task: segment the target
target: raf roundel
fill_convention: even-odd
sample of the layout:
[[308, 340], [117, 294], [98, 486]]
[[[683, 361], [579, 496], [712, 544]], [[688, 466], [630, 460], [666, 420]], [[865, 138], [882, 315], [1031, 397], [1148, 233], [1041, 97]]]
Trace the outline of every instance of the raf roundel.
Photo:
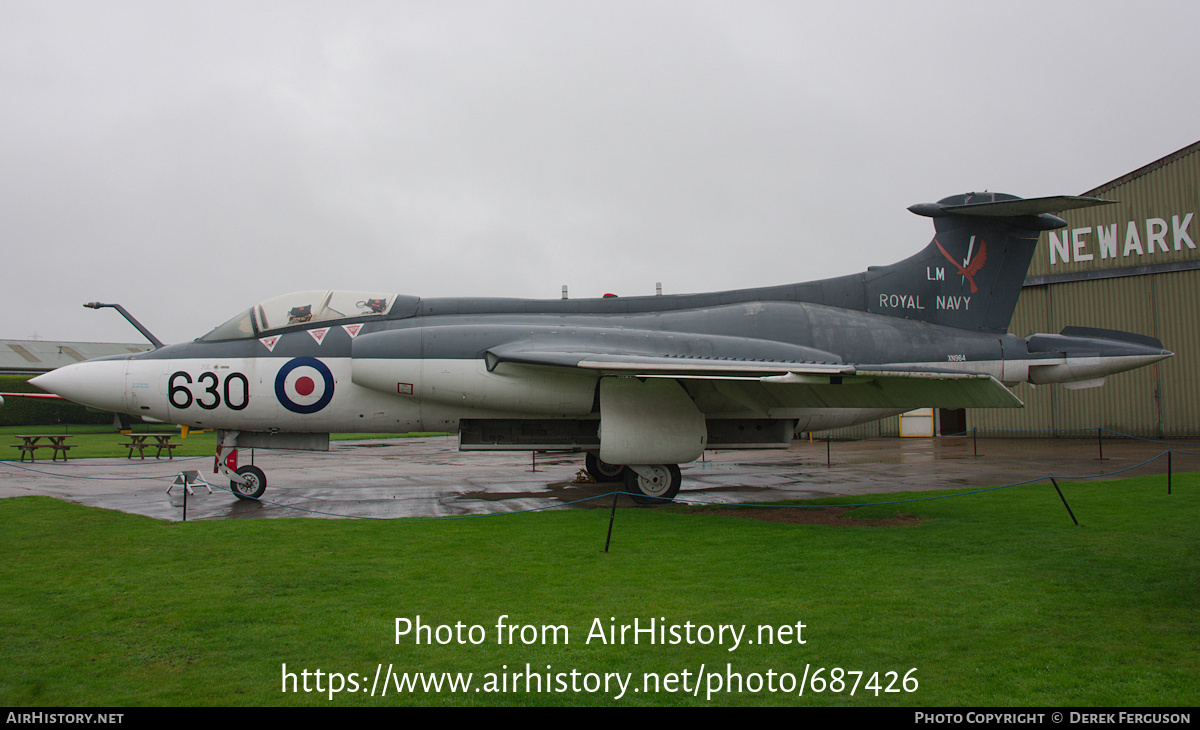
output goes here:
[[278, 372], [275, 382], [275, 390], [278, 401], [288, 410], [300, 414], [310, 414], [320, 411], [331, 402], [334, 392], [334, 379], [328, 367], [318, 359], [310, 357], [298, 357], [287, 362]]

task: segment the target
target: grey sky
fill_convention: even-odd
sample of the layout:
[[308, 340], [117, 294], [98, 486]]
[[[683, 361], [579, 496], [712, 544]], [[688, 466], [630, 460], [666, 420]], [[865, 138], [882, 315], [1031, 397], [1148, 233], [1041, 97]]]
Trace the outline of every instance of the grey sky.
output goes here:
[[573, 296], [652, 294], [656, 280], [670, 293], [777, 284], [848, 273], [903, 258], [928, 241], [933, 228], [904, 207], [971, 190], [998, 190], [1028, 197], [1084, 191], [1197, 140], [1200, 4], [1193, 2], [615, 2], [0, 2], [0, 235], [6, 255], [0, 337], [132, 341], [140, 337], [113, 312], [82, 309], [85, 300], [120, 301], [166, 342], [191, 339], [259, 300], [299, 289], [349, 288], [432, 296], [470, 295], [556, 297], [565, 283]]

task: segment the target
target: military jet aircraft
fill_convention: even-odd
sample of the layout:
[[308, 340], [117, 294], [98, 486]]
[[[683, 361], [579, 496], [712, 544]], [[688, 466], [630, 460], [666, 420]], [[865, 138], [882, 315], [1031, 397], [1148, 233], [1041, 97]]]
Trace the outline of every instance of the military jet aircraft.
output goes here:
[[388, 293], [309, 291], [273, 298], [249, 308], [193, 342], [70, 365], [32, 379], [39, 387], [88, 406], [219, 432], [218, 466], [240, 498], [259, 498], [267, 484], [260, 468], [236, 465], [237, 447], [328, 449], [329, 432], [458, 431], [461, 449], [586, 451], [586, 466], [598, 480], [624, 479], [627, 489], [645, 503], [673, 499], [682, 484], [679, 467], [713, 448], [786, 447], [794, 433], [848, 426], [919, 408], [991, 408], [1023, 405], [1005, 385], [1024, 381], [1086, 387], [1101, 385], [1106, 375], [1153, 363], [1172, 355], [1153, 337], [1079, 327], [1021, 338], [1006, 332], [1040, 232], [1067, 225], [1051, 212], [1105, 203], [1097, 199], [1066, 196], [1028, 199], [997, 193], [969, 193], [909, 208], [934, 220], [935, 236], [920, 252], [893, 265], [815, 282], [701, 294], [589, 299], [422, 298]]

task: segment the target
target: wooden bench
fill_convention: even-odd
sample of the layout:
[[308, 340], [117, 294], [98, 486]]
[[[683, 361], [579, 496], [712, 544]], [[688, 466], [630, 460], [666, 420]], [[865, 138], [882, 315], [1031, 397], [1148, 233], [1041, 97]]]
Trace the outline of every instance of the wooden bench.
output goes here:
[[24, 461], [27, 454], [29, 455], [31, 461], [36, 461], [35, 452], [37, 449], [46, 447], [46, 445], [20, 444], [12, 447], [21, 450], [20, 461]]
[[120, 446], [128, 449], [128, 453], [127, 458], [132, 458], [133, 449], [137, 449], [142, 459], [144, 459], [144, 448], [149, 445], [145, 443], [144, 437], [139, 437], [131, 436], [131, 441], [121, 443]]
[[[65, 443], [70, 435], [17, 435], [24, 443], [12, 447], [19, 449], [21, 453], [21, 461], [25, 460], [26, 453], [30, 456], [30, 461], [36, 461], [36, 450], [42, 448], [52, 448], [52, 460], [56, 460], [59, 453], [63, 455], [64, 462], [68, 460], [68, 450], [74, 447]], [[42, 439], [47, 439], [51, 443], [37, 443]]]
[[[129, 441], [119, 445], [128, 449], [127, 458], [131, 458], [134, 450], [138, 450], [140, 458], [144, 459], [144, 449], [149, 448], [156, 448], [155, 459], [160, 458], [162, 451], [167, 450], [169, 459], [173, 459], [173, 450], [180, 444], [173, 444], [169, 442], [175, 434], [128, 434]], [[156, 443], [148, 443], [148, 439], [154, 439]]]

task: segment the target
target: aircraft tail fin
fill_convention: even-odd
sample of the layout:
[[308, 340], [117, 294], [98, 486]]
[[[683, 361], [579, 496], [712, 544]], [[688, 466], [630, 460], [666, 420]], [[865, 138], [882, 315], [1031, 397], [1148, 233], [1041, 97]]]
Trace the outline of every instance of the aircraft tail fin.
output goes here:
[[1113, 203], [1092, 197], [1062, 196], [1028, 199], [997, 193], [969, 193], [943, 199], [937, 203], [913, 205], [908, 210], [933, 219], [936, 233], [930, 244], [919, 253], [894, 265], [869, 268], [864, 277], [868, 312], [967, 329], [1002, 332], [1008, 327], [1041, 231], [1062, 228], [1068, 224], [1050, 212]]

